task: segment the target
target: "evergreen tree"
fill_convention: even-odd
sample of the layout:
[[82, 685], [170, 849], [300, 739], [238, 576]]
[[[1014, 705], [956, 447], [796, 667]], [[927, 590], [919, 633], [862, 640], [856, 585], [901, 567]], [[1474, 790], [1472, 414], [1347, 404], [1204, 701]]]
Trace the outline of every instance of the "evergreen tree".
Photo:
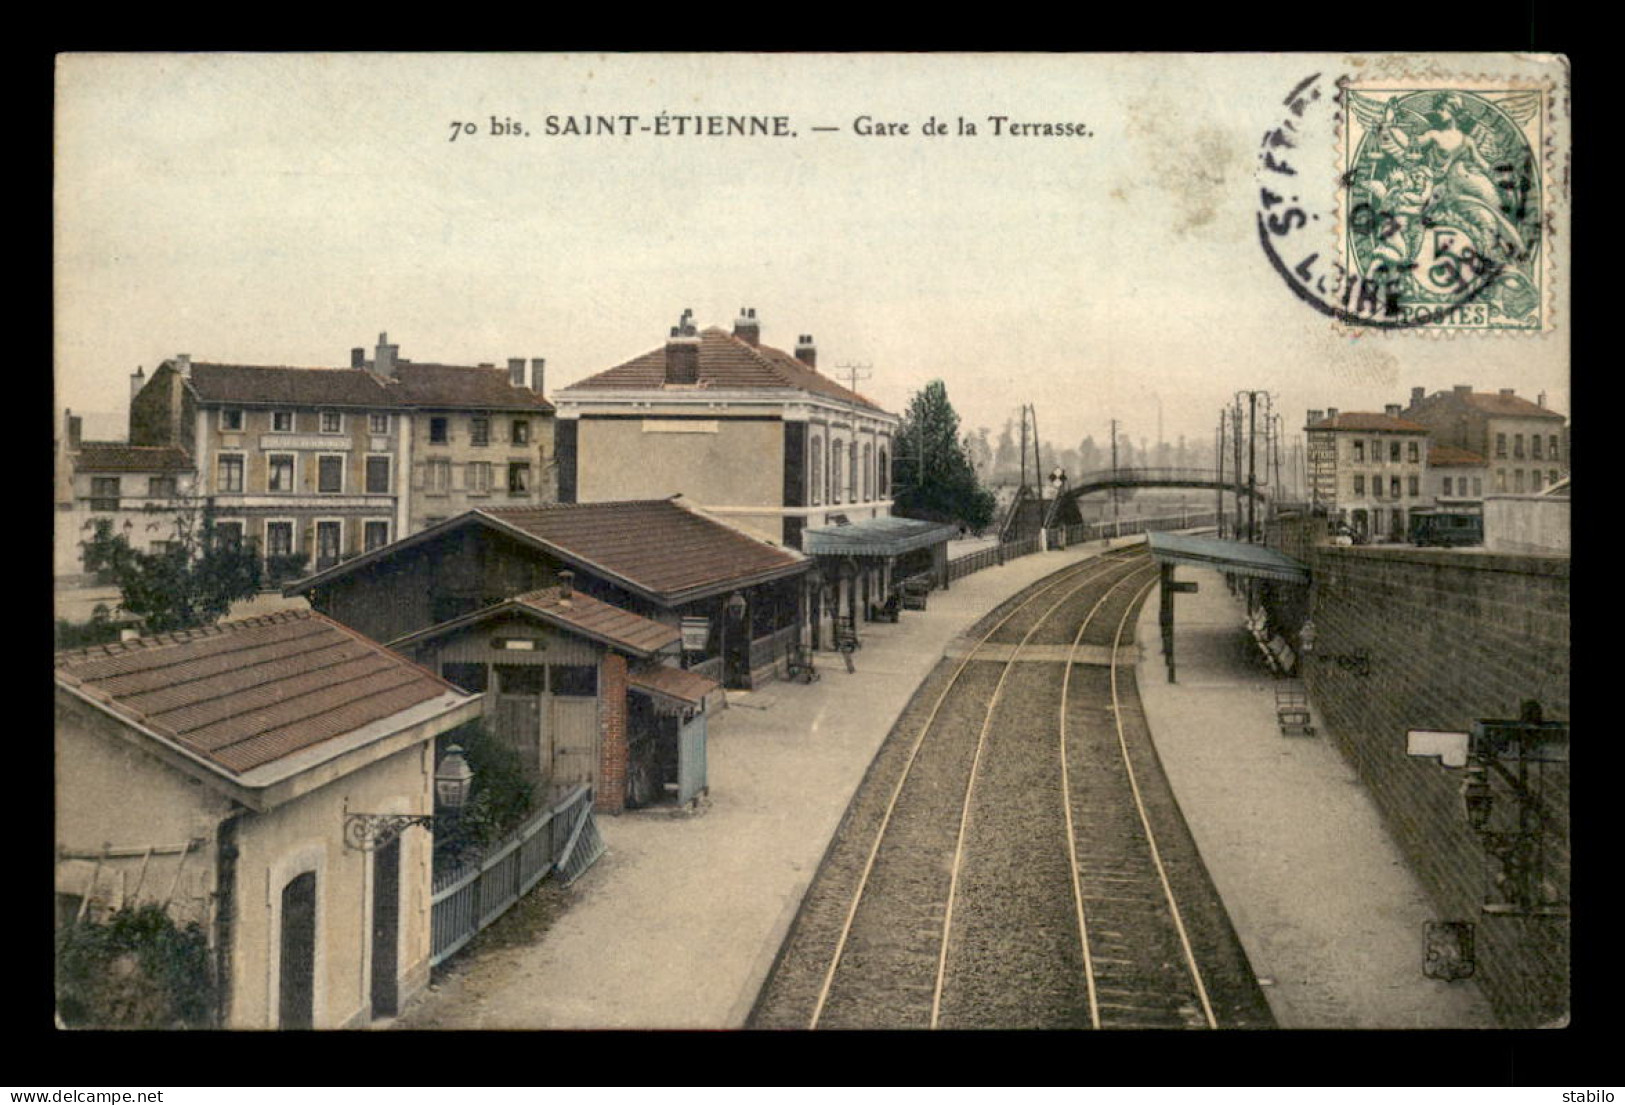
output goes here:
[[253, 551], [223, 537], [217, 531], [211, 505], [184, 501], [174, 504], [173, 539], [153, 553], [137, 551], [122, 534], [114, 534], [110, 520], [98, 520], [93, 538], [82, 543], [86, 571], [109, 574], [122, 593], [121, 609], [142, 619], [146, 633], [165, 632], [213, 624], [226, 615], [235, 601], [253, 596], [260, 586], [260, 561]]
[[901, 516], [962, 524], [978, 533], [992, 522], [995, 505], [993, 494], [981, 486], [964, 441], [959, 437], [959, 417], [948, 399], [944, 383], [935, 379], [913, 396], [898, 433], [893, 468], [893, 482], [896, 489], [895, 510]]

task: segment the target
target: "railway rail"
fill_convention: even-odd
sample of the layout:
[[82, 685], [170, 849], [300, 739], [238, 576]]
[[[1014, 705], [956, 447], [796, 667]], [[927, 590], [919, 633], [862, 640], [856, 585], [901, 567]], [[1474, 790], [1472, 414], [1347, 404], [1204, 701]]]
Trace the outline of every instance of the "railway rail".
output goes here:
[[[923, 684], [881, 751], [848, 811], [753, 1011], [751, 1026], [789, 1028], [1212, 1028], [1228, 1023], [1257, 1023], [1268, 1014], [1217, 904], [1169, 795], [1144, 751], [1125, 633], [1156, 579], [1142, 546], [1066, 568], [1008, 601], [987, 617]], [[1215, 935], [1230, 937], [1219, 967], [1227, 976], [1246, 975], [1214, 1002], [1201, 963]], [[1179, 896], [1194, 887], [1203, 901], [1194, 937]], [[1172, 824], [1183, 864], [1167, 864], [1157, 835]]]

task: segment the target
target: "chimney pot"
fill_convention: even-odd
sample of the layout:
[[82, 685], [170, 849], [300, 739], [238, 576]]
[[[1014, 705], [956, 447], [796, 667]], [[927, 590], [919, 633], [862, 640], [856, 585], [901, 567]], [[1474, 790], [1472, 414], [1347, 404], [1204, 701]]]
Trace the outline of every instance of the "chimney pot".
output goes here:
[[365, 367], [365, 352], [364, 347], [353, 347], [351, 351], [350, 365], [352, 369], [361, 369]]
[[1502, 388], [1498, 390], [1501, 396], [1508, 397], [1514, 396], [1515, 392], [1515, 388]]
[[1321, 409], [1309, 409], [1307, 413], [1306, 423], [1311, 426], [1319, 422], [1324, 418], [1325, 412]]
[[1544, 409], [1547, 405], [1547, 396], [1545, 392], [1540, 392], [1537, 397], [1537, 405]]
[[189, 378], [191, 373], [191, 359], [189, 354], [184, 353], [176, 355], [175, 362], [178, 372], [185, 378]]
[[1337, 419], [1339, 412], [1339, 408], [1327, 408], [1327, 418], [1335, 421]]
[[508, 364], [509, 380], [512, 387], [524, 387], [525, 373], [525, 358], [508, 358]]
[[735, 337], [746, 342], [754, 347], [760, 344], [760, 326], [755, 314], [754, 308], [741, 308], [740, 316], [736, 319], [733, 332]]
[[1395, 403], [1385, 405], [1385, 411], [1390, 417], [1399, 418], [1402, 408], [1400, 404]]
[[538, 395], [542, 395], [544, 391], [545, 358], [531, 358], [531, 389]]
[[68, 449], [76, 450], [80, 447], [82, 428], [82, 421], [80, 417], [72, 414], [71, 409], [65, 409], [65, 433]]
[[808, 334], [799, 335], [797, 346], [795, 350], [795, 357], [811, 368], [816, 368], [816, 347], [812, 335]]
[[144, 373], [144, 366], [138, 366], [137, 372], [131, 375], [131, 399], [134, 400], [144, 388], [146, 380]]
[[1411, 406], [1414, 407], [1422, 402], [1425, 397], [1425, 389], [1419, 386], [1411, 388]]
[[573, 584], [574, 574], [572, 570], [565, 569], [558, 573], [560, 600], [569, 600], [573, 593]]
[[374, 366], [376, 372], [383, 376], [392, 378], [395, 376], [398, 350], [398, 345], [387, 343], [387, 332], [381, 332], [375, 353]]

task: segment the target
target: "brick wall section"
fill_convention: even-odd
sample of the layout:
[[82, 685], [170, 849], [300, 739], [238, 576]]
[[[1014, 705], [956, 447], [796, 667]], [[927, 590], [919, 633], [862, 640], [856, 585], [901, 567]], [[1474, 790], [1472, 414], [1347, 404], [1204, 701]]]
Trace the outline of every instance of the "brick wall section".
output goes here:
[[[1517, 718], [1521, 699], [1536, 698], [1550, 721], [1569, 717], [1569, 562], [1566, 558], [1504, 556], [1468, 551], [1314, 545], [1313, 526], [1287, 526], [1271, 534], [1273, 544], [1310, 563], [1315, 581], [1310, 601], [1318, 640], [1303, 675], [1328, 735], [1371, 791], [1392, 835], [1433, 899], [1438, 920], [1466, 920], [1476, 925], [1477, 977], [1503, 1024], [1513, 1028], [1546, 1025], [1562, 1019], [1568, 1011], [1568, 922], [1563, 918], [1494, 916], [1481, 910], [1493, 868], [1466, 820], [1460, 792], [1463, 772], [1405, 754], [1405, 732], [1413, 727], [1465, 731], [1479, 718]], [[1548, 768], [1541, 785], [1552, 828], [1548, 832], [1551, 883], [1564, 901], [1568, 891], [1568, 782], [1566, 768]], [[1494, 829], [1511, 829], [1515, 804], [1506, 785], [1497, 782]]]
[[598, 812], [621, 813], [625, 806], [629, 748], [627, 727], [628, 668], [626, 658], [618, 653], [606, 652], [601, 663], [599, 684], [600, 724], [599, 768], [594, 807]]

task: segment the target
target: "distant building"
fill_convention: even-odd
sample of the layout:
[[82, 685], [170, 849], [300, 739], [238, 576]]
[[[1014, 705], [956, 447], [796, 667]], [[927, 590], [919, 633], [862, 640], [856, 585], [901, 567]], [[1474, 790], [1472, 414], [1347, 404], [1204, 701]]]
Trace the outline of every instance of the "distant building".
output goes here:
[[62, 431], [56, 442], [53, 577], [58, 586], [81, 586], [96, 582], [84, 567], [81, 543], [93, 536], [98, 521], [110, 522], [114, 534], [126, 537], [133, 548], [143, 552], [157, 551], [174, 538], [174, 508], [194, 492], [195, 468], [188, 450], [174, 445], [141, 446], [122, 442], [81, 440], [81, 419], [65, 410]]
[[1405, 541], [1410, 511], [1432, 505], [1433, 497], [1424, 490], [1429, 444], [1427, 427], [1400, 417], [1397, 403], [1382, 413], [1309, 410], [1306, 427], [1310, 503], [1348, 527], [1358, 540]]
[[1403, 418], [1426, 427], [1433, 442], [1476, 454], [1487, 461], [1484, 495], [1537, 493], [1562, 479], [1570, 471], [1565, 416], [1546, 407], [1544, 394], [1532, 402], [1516, 395], [1513, 388], [1504, 388], [1495, 393], [1474, 392], [1470, 385], [1462, 385], [1428, 395], [1423, 387], [1412, 388], [1410, 406], [1403, 411]]
[[199, 494], [213, 501], [221, 528], [260, 549], [274, 575], [298, 574], [291, 561], [323, 569], [483, 502], [535, 505], [552, 501], [552, 405], [542, 396], [542, 361], [533, 360], [528, 383], [523, 360], [510, 361], [509, 367], [418, 364], [401, 358], [382, 333], [373, 360], [353, 349], [350, 368], [302, 368], [193, 362], [187, 354], [165, 361], [149, 378], [133, 377], [129, 441], [137, 445], [185, 448], [197, 465]]
[[56, 846], [55, 888], [58, 924], [100, 918], [124, 906], [160, 905], [177, 924], [197, 923], [206, 934], [219, 985], [217, 1018], [221, 1028], [357, 1028], [395, 1010], [429, 980], [432, 836], [415, 827], [376, 850], [360, 851], [346, 835], [347, 821], [357, 814], [433, 814], [436, 738], [481, 715], [485, 701], [320, 615], [303, 610], [62, 653], [55, 656]]
[[1486, 492], [1486, 482], [1489, 477], [1488, 463], [1482, 455], [1450, 445], [1433, 443], [1428, 451], [1427, 495], [1432, 498], [1434, 505], [1442, 509], [1475, 509], [1481, 506]]

